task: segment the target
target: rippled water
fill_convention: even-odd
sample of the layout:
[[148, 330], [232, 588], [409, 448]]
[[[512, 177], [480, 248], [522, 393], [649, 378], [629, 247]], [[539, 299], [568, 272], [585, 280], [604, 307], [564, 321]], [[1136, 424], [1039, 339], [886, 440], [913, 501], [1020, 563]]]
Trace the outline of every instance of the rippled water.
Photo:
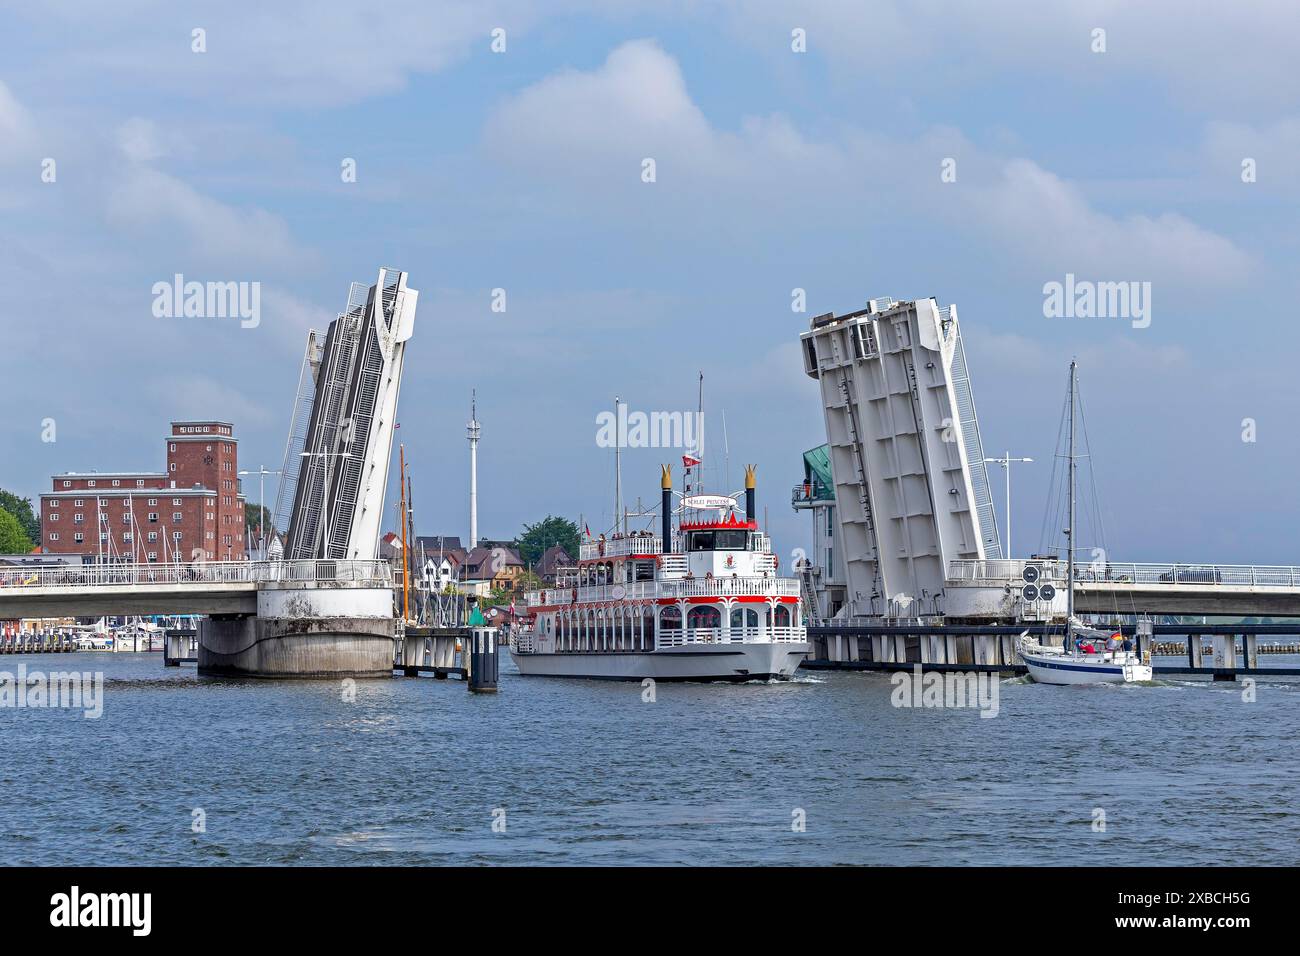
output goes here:
[[[894, 709], [887, 675], [808, 672], [797, 682], [767, 685], [659, 685], [655, 703], [643, 703], [640, 685], [520, 677], [504, 654], [499, 695], [473, 696], [458, 682], [425, 678], [358, 682], [355, 703], [343, 702], [339, 682], [267, 682], [198, 678], [191, 665], [166, 670], [155, 655], [0, 656], [0, 671], [99, 669], [106, 677], [104, 717], [90, 721], [71, 711], [0, 710], [0, 862], [8, 864], [702, 864], [1247, 864], [1300, 862], [1297, 780], [1300, 682], [1260, 680], [1255, 703], [1243, 702], [1241, 685], [1182, 680], [1127, 687], [1055, 688], [1016, 679], [999, 683], [999, 715], [983, 720], [976, 710]], [[191, 832], [194, 809], [206, 814], [206, 833]], [[494, 810], [504, 810], [505, 833], [493, 833]], [[1094, 831], [1094, 809], [1105, 811], [1106, 832]], [[806, 833], [791, 829], [798, 810], [806, 813]]]

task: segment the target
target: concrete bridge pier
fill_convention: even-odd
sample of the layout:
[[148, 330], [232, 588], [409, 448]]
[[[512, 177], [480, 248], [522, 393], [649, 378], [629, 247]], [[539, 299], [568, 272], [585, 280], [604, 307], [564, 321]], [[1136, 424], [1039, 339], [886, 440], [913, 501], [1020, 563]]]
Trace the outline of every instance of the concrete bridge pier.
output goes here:
[[335, 582], [264, 584], [257, 592], [257, 615], [214, 615], [199, 623], [198, 670], [203, 674], [255, 677], [360, 678], [392, 677], [394, 628], [391, 587], [350, 586]]
[[1236, 679], [1233, 673], [1217, 673], [1219, 669], [1230, 671], [1237, 667], [1236, 635], [1217, 635], [1212, 636], [1214, 655], [1214, 666], [1216, 670], [1214, 680], [1232, 681]]
[[1255, 634], [1243, 634], [1243, 666], [1252, 669], [1258, 667], [1258, 651], [1257, 644], [1258, 636]]

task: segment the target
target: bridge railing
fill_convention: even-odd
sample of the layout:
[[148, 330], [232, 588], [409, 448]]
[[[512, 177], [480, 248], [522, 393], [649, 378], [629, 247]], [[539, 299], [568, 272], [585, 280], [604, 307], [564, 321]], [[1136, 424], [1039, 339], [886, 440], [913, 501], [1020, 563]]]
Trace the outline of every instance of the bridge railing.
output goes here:
[[387, 586], [392, 584], [392, 566], [383, 560], [294, 560], [289, 561], [122, 564], [111, 563], [30, 568], [0, 568], [0, 589], [61, 587], [78, 588], [164, 584], [334, 582], [356, 585]]
[[[1181, 585], [1239, 587], [1300, 587], [1300, 566], [1244, 566], [1201, 564], [1177, 564], [1082, 561], [1075, 568], [1076, 582], [1081, 585], [1162, 586]], [[1025, 565], [1036, 565], [1056, 578], [1065, 578], [1065, 561], [1058, 559], [1030, 560], [961, 560], [950, 562], [949, 579], [961, 581], [1020, 581]]]

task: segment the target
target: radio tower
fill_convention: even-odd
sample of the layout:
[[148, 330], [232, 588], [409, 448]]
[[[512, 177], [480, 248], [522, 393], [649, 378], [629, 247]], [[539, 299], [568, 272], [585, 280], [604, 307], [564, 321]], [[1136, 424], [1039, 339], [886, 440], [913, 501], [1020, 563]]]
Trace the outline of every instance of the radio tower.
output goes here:
[[472, 390], [471, 418], [467, 425], [467, 437], [470, 444], [470, 521], [469, 542], [471, 550], [477, 546], [477, 446], [480, 436], [480, 425], [476, 417], [476, 392]]

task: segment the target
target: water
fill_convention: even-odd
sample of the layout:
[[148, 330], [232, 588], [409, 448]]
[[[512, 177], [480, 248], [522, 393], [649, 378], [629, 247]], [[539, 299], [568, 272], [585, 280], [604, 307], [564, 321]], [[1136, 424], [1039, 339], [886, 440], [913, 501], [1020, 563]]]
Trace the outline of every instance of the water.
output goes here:
[[[339, 681], [269, 682], [198, 678], [191, 665], [164, 670], [159, 654], [0, 656], [0, 670], [102, 670], [106, 709], [98, 721], [70, 711], [0, 709], [5, 758], [0, 765], [0, 862], [7, 864], [1239, 864], [1300, 863], [1296, 770], [1300, 751], [1300, 682], [1261, 679], [1255, 703], [1242, 702], [1242, 686], [1181, 679], [1148, 686], [1056, 688], [1016, 679], [999, 682], [999, 716], [981, 719], [976, 710], [894, 709], [887, 675], [816, 672], [782, 685], [659, 685], [656, 703], [643, 703], [640, 685], [520, 677], [504, 654], [499, 695], [470, 696], [460, 682], [424, 678], [358, 682], [355, 703], [343, 702]], [[196, 808], [206, 815], [206, 833], [191, 831]], [[505, 833], [493, 833], [494, 810], [504, 810]], [[791, 829], [798, 809], [806, 813], [806, 833]], [[1105, 832], [1094, 831], [1094, 809], [1105, 811]]]

